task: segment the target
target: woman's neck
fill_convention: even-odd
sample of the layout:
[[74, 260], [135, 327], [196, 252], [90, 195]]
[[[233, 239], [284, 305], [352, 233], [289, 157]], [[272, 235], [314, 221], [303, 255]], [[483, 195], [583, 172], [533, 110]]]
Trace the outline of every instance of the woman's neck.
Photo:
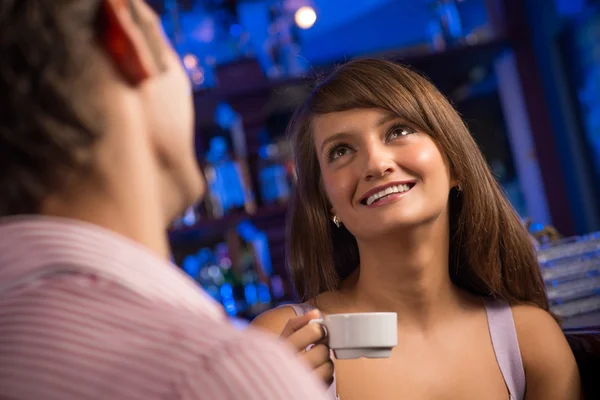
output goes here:
[[373, 240], [358, 240], [360, 259], [360, 267], [345, 283], [342, 288], [355, 308], [367, 311], [397, 311], [399, 323], [427, 329], [435, 322], [451, 317], [465, 303], [467, 296], [451, 282], [449, 271], [449, 235], [448, 222], [439, 220], [431, 224], [415, 228], [405, 229], [400, 233], [386, 235]]

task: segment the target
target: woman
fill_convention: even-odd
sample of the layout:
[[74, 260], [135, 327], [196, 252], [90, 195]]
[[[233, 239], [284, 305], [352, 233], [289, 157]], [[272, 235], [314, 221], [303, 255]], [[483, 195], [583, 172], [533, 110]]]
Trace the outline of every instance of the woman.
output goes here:
[[330, 382], [334, 371], [319, 325], [306, 323], [321, 314], [382, 311], [398, 313], [398, 344], [389, 359], [335, 360], [335, 383], [329, 389], [343, 400], [364, 399], [579, 399], [580, 385], [576, 363], [559, 326], [548, 312], [548, 303], [532, 244], [527, 233], [493, 177], [481, 153], [459, 115], [433, 85], [413, 71], [388, 61], [360, 60], [342, 66], [317, 87], [290, 124], [298, 181], [291, 207], [288, 254], [295, 286], [304, 304], [274, 309], [258, 317], [253, 324], [271, 331], [290, 342], [320, 378]]

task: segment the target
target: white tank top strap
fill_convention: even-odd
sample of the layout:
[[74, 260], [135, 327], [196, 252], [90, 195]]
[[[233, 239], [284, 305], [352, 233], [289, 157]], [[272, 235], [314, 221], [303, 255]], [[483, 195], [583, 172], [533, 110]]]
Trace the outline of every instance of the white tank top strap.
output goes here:
[[510, 400], [521, 400], [525, 398], [526, 383], [526, 379], [514, 321], [511, 308], [508, 303], [489, 299], [485, 299], [485, 306], [488, 322], [489, 331], [496, 358], [510, 395]]
[[288, 306], [294, 309], [295, 312], [297, 316], [301, 316], [314, 309], [315, 308], [306, 303], [302, 303], [298, 304], [285, 304], [280, 307], [284, 307]]

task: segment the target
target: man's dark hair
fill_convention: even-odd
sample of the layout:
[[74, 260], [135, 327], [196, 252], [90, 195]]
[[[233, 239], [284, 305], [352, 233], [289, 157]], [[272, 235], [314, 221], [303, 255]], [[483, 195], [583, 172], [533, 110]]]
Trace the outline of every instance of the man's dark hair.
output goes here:
[[39, 212], [42, 199], [49, 194], [61, 190], [73, 172], [84, 172], [89, 166], [89, 151], [102, 132], [102, 119], [93, 99], [98, 93], [93, 77], [94, 66], [91, 60], [100, 27], [102, 0], [0, 0], [0, 216]]

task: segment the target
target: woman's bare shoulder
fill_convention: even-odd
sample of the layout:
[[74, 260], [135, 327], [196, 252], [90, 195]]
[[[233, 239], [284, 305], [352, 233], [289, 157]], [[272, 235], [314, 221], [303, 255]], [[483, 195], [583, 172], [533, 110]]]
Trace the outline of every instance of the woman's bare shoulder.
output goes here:
[[526, 399], [578, 399], [580, 394], [580, 385], [578, 369], [574, 356], [559, 325], [548, 312], [535, 306], [525, 305], [518, 305], [511, 307], [527, 381], [527, 394]]

